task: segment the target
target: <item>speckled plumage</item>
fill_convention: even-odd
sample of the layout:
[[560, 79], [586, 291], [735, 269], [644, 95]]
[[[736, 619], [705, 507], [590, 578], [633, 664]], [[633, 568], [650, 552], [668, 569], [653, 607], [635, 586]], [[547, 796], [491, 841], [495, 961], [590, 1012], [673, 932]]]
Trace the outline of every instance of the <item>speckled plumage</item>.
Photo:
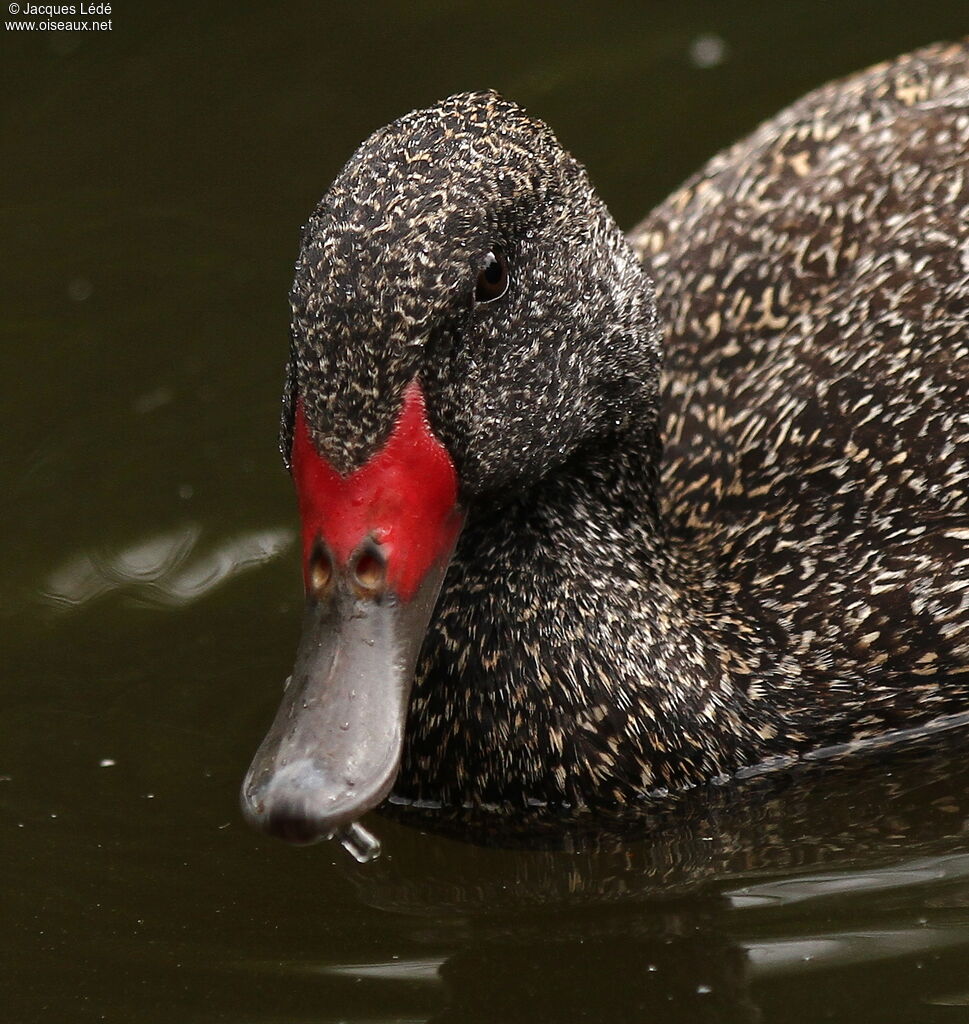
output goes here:
[[[491, 92], [457, 96], [381, 129], [358, 150], [306, 226], [293, 292], [294, 333], [283, 421], [283, 450], [288, 453], [294, 401], [302, 398], [315, 445], [344, 472], [363, 463], [389, 434], [406, 383], [417, 373], [426, 391], [429, 419], [456, 463], [470, 512], [417, 668], [397, 795], [441, 802], [606, 804], [701, 782], [775, 756], [793, 755], [969, 709], [969, 398], [969, 47], [958, 45], [925, 50], [815, 92], [715, 159], [624, 240], [580, 168], [543, 125]], [[495, 303], [472, 303], [475, 275], [495, 246], [508, 256], [512, 285]], [[665, 331], [665, 377], [658, 392], [660, 335]]]

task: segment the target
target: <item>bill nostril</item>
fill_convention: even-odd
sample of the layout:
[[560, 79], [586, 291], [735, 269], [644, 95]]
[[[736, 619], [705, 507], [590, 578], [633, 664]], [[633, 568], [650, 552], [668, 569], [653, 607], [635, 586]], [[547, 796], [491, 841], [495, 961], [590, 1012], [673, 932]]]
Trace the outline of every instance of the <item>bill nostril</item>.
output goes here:
[[362, 592], [368, 596], [380, 594], [385, 587], [387, 571], [386, 558], [381, 548], [373, 540], [369, 540], [351, 557], [351, 570], [353, 581]]
[[318, 601], [328, 594], [333, 577], [333, 564], [329, 553], [321, 542], [317, 541], [312, 550], [310, 557], [307, 576], [308, 588], [313, 598]]
[[376, 557], [369, 553], [364, 553], [358, 560], [355, 567], [355, 578], [360, 585], [371, 589], [378, 587], [382, 581], [384, 573], [384, 566]]
[[387, 581], [387, 559], [385, 551], [372, 537], [368, 537], [350, 556], [344, 567], [338, 569], [328, 546], [318, 537], [312, 547], [306, 566], [306, 586], [309, 597], [316, 603], [330, 597], [337, 589], [339, 576], [361, 597], [377, 597], [384, 593]]

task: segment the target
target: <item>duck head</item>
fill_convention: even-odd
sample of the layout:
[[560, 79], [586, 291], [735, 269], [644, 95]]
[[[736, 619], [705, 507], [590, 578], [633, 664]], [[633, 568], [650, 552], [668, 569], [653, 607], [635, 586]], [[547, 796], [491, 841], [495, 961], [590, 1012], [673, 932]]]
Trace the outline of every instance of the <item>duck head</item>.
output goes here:
[[306, 604], [303, 635], [281, 708], [244, 781], [241, 800], [248, 820], [269, 832], [300, 843], [324, 838], [380, 803], [391, 791], [400, 763], [415, 665], [468, 509], [497, 495], [526, 493], [583, 446], [655, 416], [659, 359], [651, 287], [640, 265], [578, 164], [544, 125], [493, 92], [456, 95], [431, 108], [412, 113], [371, 136], [353, 156], [305, 225], [292, 293], [292, 340], [283, 405], [281, 449], [299, 495]]

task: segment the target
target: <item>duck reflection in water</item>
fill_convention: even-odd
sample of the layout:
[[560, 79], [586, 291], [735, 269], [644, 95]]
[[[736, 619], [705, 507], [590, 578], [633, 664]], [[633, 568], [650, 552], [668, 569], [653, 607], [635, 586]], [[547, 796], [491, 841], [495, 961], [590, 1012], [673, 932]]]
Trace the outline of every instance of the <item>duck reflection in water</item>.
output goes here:
[[[883, 750], [685, 795], [640, 816], [551, 822], [538, 815], [498, 831], [493, 820], [432, 811], [420, 812], [421, 828], [463, 840], [470, 834], [480, 842], [393, 843], [394, 855], [362, 868], [344, 861], [346, 876], [362, 902], [409, 922], [407, 947], [427, 950], [417, 1005], [422, 1015], [439, 1022], [479, 1021], [774, 1021], [932, 1019], [930, 1007], [966, 1000], [950, 986], [969, 956], [969, 841], [969, 770], [962, 755], [965, 735], [916, 737], [894, 753], [886, 770]], [[803, 1004], [789, 1005], [792, 986], [803, 985]]]

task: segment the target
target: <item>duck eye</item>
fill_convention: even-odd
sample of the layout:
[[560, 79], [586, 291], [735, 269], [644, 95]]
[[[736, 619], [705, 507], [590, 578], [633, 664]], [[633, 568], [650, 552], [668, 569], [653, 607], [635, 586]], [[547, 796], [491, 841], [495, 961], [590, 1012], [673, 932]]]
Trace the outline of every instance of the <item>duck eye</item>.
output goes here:
[[504, 294], [508, 286], [508, 268], [506, 258], [500, 253], [491, 252], [486, 255], [484, 267], [478, 273], [475, 290], [475, 302], [487, 302], [495, 300]]

